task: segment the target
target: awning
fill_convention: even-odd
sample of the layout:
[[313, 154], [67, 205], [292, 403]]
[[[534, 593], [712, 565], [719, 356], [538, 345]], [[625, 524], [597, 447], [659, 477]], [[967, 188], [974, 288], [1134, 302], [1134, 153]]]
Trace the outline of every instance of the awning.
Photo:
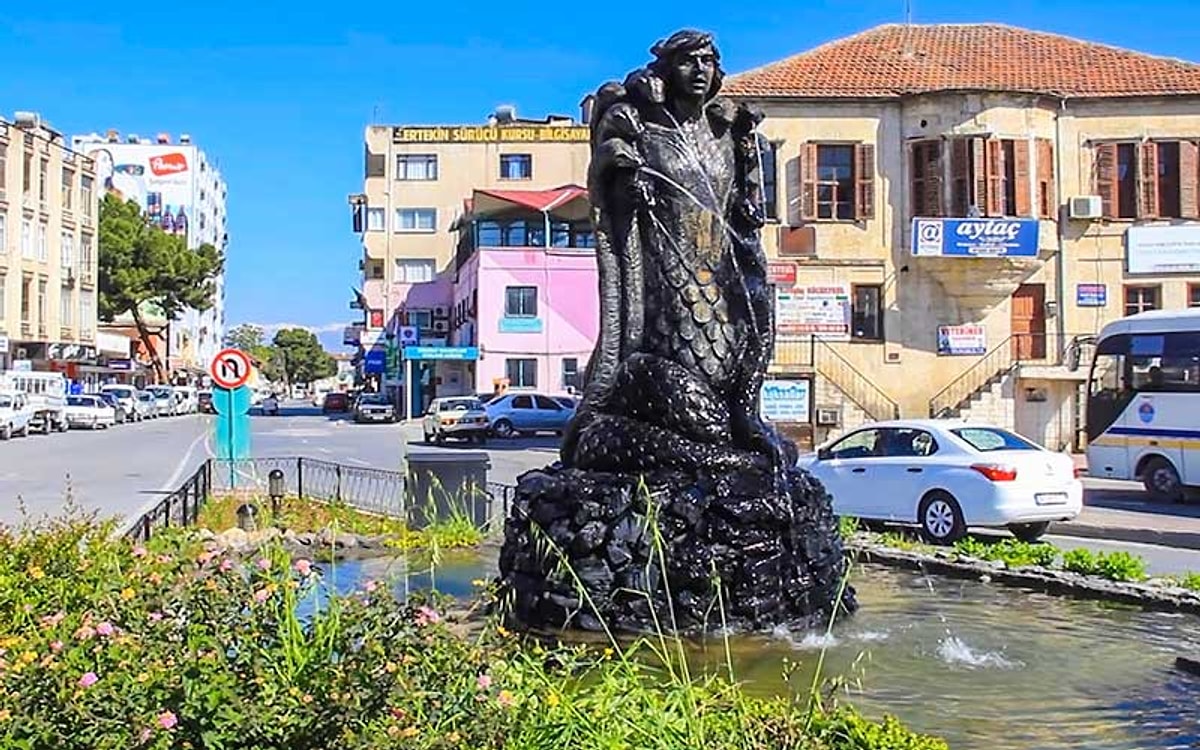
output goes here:
[[475, 190], [470, 204], [472, 217], [479, 218], [498, 213], [508, 212], [514, 209], [522, 209], [540, 212], [548, 212], [553, 216], [569, 220], [586, 218], [588, 214], [587, 192], [585, 188], [574, 185], [566, 185], [561, 187], [545, 190]]

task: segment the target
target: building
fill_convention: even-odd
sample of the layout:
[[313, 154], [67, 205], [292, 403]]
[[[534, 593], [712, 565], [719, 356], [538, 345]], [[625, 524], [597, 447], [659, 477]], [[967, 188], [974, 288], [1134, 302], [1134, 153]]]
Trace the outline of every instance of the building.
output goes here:
[[[123, 140], [117, 131], [111, 129], [103, 136], [95, 134], [72, 137], [73, 148], [95, 159], [98, 174], [105, 188], [141, 205], [149, 219], [164, 230], [185, 237], [189, 248], [197, 248], [206, 242], [224, 253], [228, 243], [226, 208], [227, 187], [220, 173], [208, 156], [183, 133], [175, 144], [169, 135], [160, 134], [153, 140], [129, 133]], [[159, 354], [174, 378], [184, 380], [202, 377], [210, 361], [220, 349], [224, 333], [224, 273], [217, 278], [213, 306], [204, 311], [187, 310], [180, 319], [167, 322], [166, 351]], [[121, 327], [131, 322], [126, 316], [113, 322]]]
[[[363, 310], [362, 324], [348, 329], [346, 341], [359, 346], [363, 376], [398, 394], [410, 379], [408, 413], [418, 413], [435, 392], [447, 393], [455, 386], [437, 381], [438, 362], [468, 361], [479, 355], [475, 348], [451, 347], [450, 309], [454, 301], [455, 258], [459, 247], [458, 228], [465, 201], [477, 190], [537, 190], [584, 183], [589, 156], [589, 130], [570, 118], [553, 116], [540, 120], [520, 119], [511, 107], [503, 107], [483, 124], [434, 126], [369, 126], [365, 134], [364, 192], [351, 197], [355, 232], [361, 236], [363, 287], [352, 307]], [[427, 357], [422, 365], [401, 364], [406, 346], [411, 356]]]
[[444, 383], [466, 383], [466, 392], [487, 393], [513, 388], [537, 390], [547, 393], [573, 393], [582, 388], [582, 376], [599, 334], [599, 299], [597, 270], [586, 189], [571, 185], [543, 191], [499, 190], [475, 190], [458, 225], [459, 241], [450, 323], [453, 346], [478, 348], [478, 361], [458, 363], [440, 375]]
[[79, 365], [96, 365], [97, 276], [98, 184], [92, 160], [67, 147], [63, 136], [34, 113], [20, 112], [9, 122], [0, 119], [0, 367], [42, 370], [62, 370], [74, 378]]
[[1108, 321], [1142, 310], [1200, 305], [1200, 66], [1035, 31], [986, 25], [884, 25], [727, 79], [725, 93], [763, 108], [764, 187], [771, 224], [764, 233], [776, 286], [778, 344], [772, 372], [782, 382], [772, 407], [790, 413], [796, 435], [818, 439], [871, 418], [962, 414], [1003, 423], [1053, 448], [1080, 447], [1082, 395], [1088, 339]]

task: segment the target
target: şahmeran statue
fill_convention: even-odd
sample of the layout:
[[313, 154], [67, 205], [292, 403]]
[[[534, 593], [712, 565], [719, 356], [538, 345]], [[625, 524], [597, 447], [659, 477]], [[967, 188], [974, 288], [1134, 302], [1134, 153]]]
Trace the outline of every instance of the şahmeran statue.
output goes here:
[[[513, 619], [526, 626], [599, 628], [602, 620], [614, 629], [639, 630], [657, 623], [683, 630], [766, 627], [781, 623], [810, 624], [832, 613], [846, 566], [828, 496], [816, 481], [795, 467], [796, 448], [759, 415], [759, 395], [774, 343], [773, 306], [761, 241], [759, 113], [718, 96], [724, 78], [711, 34], [682, 30], [653, 47], [654, 62], [597, 91], [591, 119], [592, 159], [587, 180], [596, 232], [601, 312], [600, 338], [588, 366], [583, 399], [563, 441], [560, 464], [521, 476], [500, 559], [501, 585]], [[853, 590], [846, 588], [841, 604], [854, 609]]]

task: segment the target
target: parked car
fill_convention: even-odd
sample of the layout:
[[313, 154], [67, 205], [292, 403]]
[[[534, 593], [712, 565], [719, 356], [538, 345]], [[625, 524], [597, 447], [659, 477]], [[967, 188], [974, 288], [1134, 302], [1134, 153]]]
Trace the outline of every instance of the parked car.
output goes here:
[[355, 421], [359, 423], [370, 422], [396, 422], [396, 414], [394, 406], [385, 394], [371, 393], [362, 395], [356, 399], [353, 408]]
[[163, 386], [152, 386], [148, 390], [154, 397], [155, 401], [156, 411], [159, 416], [172, 416], [176, 413], [175, 410], [176, 400], [173, 392], [169, 387]]
[[425, 443], [444, 442], [447, 437], [485, 444], [491, 431], [491, 424], [487, 409], [479, 399], [469, 396], [435, 398], [421, 421]]
[[67, 421], [71, 428], [82, 427], [87, 427], [91, 429], [106, 429], [114, 425], [116, 420], [116, 414], [115, 409], [104, 401], [100, 396], [92, 395], [68, 395], [65, 409]]
[[34, 412], [25, 393], [18, 391], [2, 391], [0, 395], [0, 440], [7, 440], [14, 436], [27, 436]]
[[330, 392], [325, 395], [322, 405], [322, 412], [326, 414], [338, 412], [342, 413], [350, 411], [349, 397], [346, 393], [340, 392]]
[[140, 390], [136, 392], [137, 407], [143, 419], [159, 417], [157, 402], [154, 396], [151, 392], [144, 390]]
[[115, 424], [122, 424], [128, 421], [132, 421], [133, 418], [127, 410], [125, 405], [116, 394], [110, 391], [101, 391], [97, 396], [114, 411], [114, 420]]
[[983, 423], [958, 420], [900, 420], [868, 424], [799, 459], [799, 464], [821, 481], [832, 496], [834, 512], [843, 517], [918, 525], [928, 541], [949, 545], [963, 537], [971, 526], [1006, 527], [1021, 540], [1033, 541], [1043, 536], [1051, 522], [1073, 519], [1082, 511], [1082, 485], [1071, 456], [1053, 452], [1008, 430]]
[[197, 405], [199, 413], [216, 414], [216, 409], [213, 403], [213, 394], [211, 390], [203, 390], [198, 392], [197, 397]]
[[143, 412], [138, 409], [137, 396], [137, 389], [131, 386], [118, 384], [109, 384], [101, 387], [100, 395], [111, 394], [115, 399], [123, 414], [118, 414], [118, 422], [122, 422], [127, 419], [131, 421], [140, 421], [143, 417]]
[[562, 433], [575, 413], [575, 408], [566, 406], [552, 398], [539, 394], [524, 392], [508, 392], [487, 404], [486, 408], [493, 433], [500, 437], [505, 438], [518, 434], [527, 435], [543, 432]]

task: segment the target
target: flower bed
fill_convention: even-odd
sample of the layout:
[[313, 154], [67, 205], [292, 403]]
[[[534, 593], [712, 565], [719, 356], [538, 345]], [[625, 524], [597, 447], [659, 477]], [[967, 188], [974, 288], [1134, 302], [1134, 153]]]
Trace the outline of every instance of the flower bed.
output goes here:
[[73, 749], [186, 748], [542, 748], [579, 747], [884, 749], [936, 750], [947, 747], [942, 741], [913, 734], [893, 720], [870, 722], [848, 708], [810, 709], [800, 701], [751, 699], [729, 679], [689, 677], [685, 666], [661, 650], [648, 660], [634, 659], [637, 649], [664, 648], [643, 643], [628, 651], [532, 646], [493, 625], [466, 637], [435, 600], [396, 601], [387, 586], [367, 581], [359, 591], [314, 602], [308, 598], [320, 584], [316, 566], [276, 548], [256, 558], [240, 559], [204, 547], [193, 532], [169, 530], [141, 548], [112, 538], [111, 528], [77, 520], [60, 520], [38, 529], [0, 532], [0, 747]]

